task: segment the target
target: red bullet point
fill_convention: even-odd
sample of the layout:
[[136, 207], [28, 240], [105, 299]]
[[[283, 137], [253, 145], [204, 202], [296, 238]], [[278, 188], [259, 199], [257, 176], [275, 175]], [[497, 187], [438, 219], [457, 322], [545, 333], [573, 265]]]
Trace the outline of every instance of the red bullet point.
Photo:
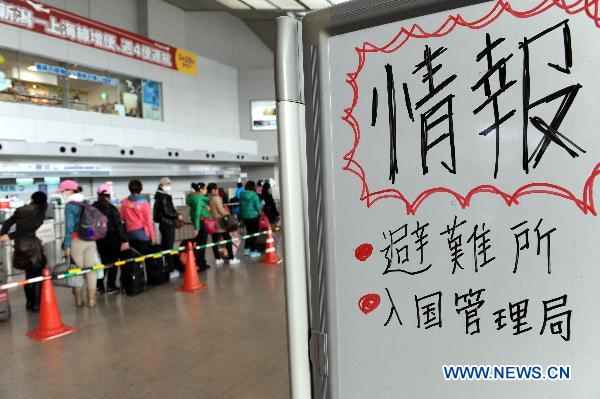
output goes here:
[[373, 294], [367, 294], [360, 298], [358, 305], [359, 309], [366, 315], [367, 315], [376, 309], [379, 305], [381, 301], [379, 294], [371, 293]]
[[364, 243], [360, 245], [355, 249], [355, 255], [356, 259], [362, 262], [366, 261], [372, 254], [373, 250], [373, 246], [368, 243]]

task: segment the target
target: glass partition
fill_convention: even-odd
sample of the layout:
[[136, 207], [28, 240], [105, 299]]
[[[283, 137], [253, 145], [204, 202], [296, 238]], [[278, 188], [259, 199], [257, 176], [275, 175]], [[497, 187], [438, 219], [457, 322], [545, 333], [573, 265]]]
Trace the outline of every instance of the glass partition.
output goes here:
[[162, 108], [162, 83], [104, 71], [80, 65], [67, 63], [42, 57], [0, 48], [0, 101], [22, 102], [39, 105], [60, 107], [127, 117], [143, 118], [162, 121], [163, 117]]

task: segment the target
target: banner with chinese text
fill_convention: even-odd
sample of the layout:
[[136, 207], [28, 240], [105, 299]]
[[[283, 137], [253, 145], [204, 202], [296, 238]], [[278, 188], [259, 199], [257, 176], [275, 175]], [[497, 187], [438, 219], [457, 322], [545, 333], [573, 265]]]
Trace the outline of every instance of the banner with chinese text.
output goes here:
[[133, 33], [98, 22], [31, 0], [0, 0], [0, 22], [9, 25], [102, 50], [125, 56], [130, 58], [194, 75], [197, 73], [196, 54], [191, 52], [160, 43]]

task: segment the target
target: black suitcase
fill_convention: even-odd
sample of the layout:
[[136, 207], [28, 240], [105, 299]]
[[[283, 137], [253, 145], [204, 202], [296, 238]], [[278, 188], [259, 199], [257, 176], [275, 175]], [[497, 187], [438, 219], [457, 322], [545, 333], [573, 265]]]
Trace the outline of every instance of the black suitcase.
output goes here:
[[[9, 299], [8, 292], [7, 290], [0, 290], [0, 322], [9, 320], [11, 317], [11, 311]], [[2, 271], [0, 271], [0, 284], [4, 284], [6, 281], [6, 274]]]
[[[147, 284], [153, 286], [160, 285], [168, 282], [170, 273], [167, 257], [172, 255], [164, 255], [166, 256], [156, 257], [158, 258], [150, 257], [146, 259], [146, 264]], [[160, 245], [150, 247], [150, 253], [154, 254], [162, 251]]]
[[[121, 275], [121, 288], [127, 295], [134, 296], [144, 292], [146, 283], [145, 279], [144, 262], [136, 262], [132, 260], [120, 267]], [[142, 256], [140, 253], [132, 248], [120, 252], [120, 260], [126, 260], [138, 258]]]

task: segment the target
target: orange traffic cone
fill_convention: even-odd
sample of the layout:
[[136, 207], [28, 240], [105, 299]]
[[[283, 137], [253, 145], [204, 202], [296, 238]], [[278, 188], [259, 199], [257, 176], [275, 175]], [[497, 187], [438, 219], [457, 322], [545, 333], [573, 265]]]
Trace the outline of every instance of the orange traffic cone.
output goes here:
[[[38, 328], [27, 333], [30, 338], [40, 341], [44, 341], [56, 338], [75, 332], [75, 329], [63, 324], [59, 310], [56, 301], [52, 280], [46, 279], [42, 281], [40, 312], [40, 316]], [[43, 277], [50, 277], [50, 272], [47, 268], [43, 270]]]
[[272, 231], [268, 229], [267, 234], [267, 238], [266, 243], [265, 254], [262, 260], [262, 264], [272, 265], [276, 265], [282, 262], [282, 261], [278, 259], [276, 251], [276, 247], [274, 237], [273, 239]]
[[207, 285], [201, 283], [198, 275], [194, 253], [194, 250], [191, 242], [187, 242], [187, 252], [185, 260], [185, 269], [184, 284], [180, 287], [176, 289], [177, 291], [195, 293], [193, 292], [198, 292], [207, 288]]

